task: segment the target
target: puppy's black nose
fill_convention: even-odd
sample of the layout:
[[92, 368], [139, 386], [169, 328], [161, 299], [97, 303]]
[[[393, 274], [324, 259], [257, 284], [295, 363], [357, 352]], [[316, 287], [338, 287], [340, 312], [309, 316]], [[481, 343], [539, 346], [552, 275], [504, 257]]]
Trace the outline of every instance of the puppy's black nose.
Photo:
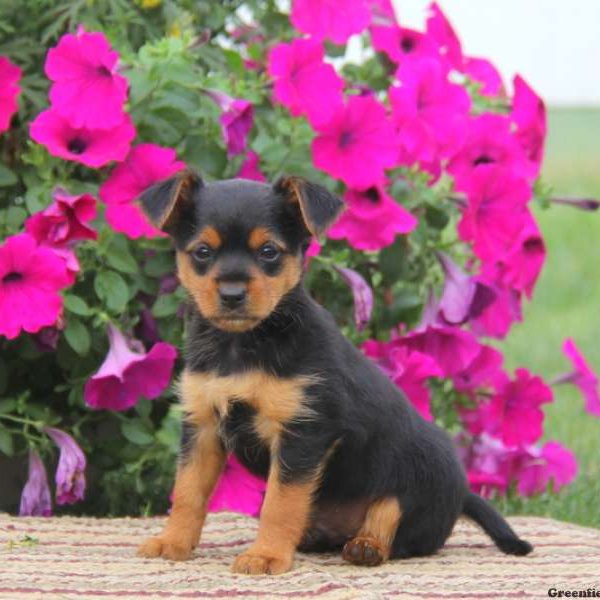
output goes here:
[[246, 297], [246, 286], [241, 283], [233, 283], [226, 282], [219, 284], [218, 290], [222, 305], [229, 309], [239, 308], [245, 301]]

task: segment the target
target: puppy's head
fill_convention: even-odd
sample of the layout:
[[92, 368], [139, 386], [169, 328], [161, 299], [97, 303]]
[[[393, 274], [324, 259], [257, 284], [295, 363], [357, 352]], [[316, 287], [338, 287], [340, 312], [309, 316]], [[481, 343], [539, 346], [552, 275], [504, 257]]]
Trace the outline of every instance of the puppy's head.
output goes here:
[[198, 175], [190, 171], [184, 171], [154, 186], [142, 194], [140, 201], [143, 209], [156, 226], [170, 235], [176, 245], [178, 274], [182, 284], [190, 294], [201, 314], [219, 328], [235, 332], [247, 331], [255, 327], [275, 309], [283, 297], [300, 282], [304, 253], [311, 237], [321, 235], [335, 219], [343, 207], [342, 202], [322, 187], [294, 177], [282, 177], [273, 186], [248, 180], [234, 179], [205, 184]]

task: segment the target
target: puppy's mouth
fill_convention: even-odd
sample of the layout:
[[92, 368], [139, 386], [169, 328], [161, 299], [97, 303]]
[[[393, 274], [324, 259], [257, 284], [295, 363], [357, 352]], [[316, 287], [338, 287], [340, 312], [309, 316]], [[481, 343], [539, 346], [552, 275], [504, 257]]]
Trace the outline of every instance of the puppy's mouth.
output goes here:
[[261, 320], [259, 318], [247, 315], [237, 314], [230, 314], [228, 315], [222, 315], [216, 316], [210, 319], [218, 328], [228, 331], [238, 332], [250, 330], [256, 326]]

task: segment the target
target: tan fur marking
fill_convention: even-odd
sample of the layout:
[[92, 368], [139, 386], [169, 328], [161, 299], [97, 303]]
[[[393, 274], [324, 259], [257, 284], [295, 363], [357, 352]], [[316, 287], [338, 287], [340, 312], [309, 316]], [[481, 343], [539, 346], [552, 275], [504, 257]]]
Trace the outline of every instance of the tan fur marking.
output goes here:
[[304, 403], [304, 387], [316, 383], [316, 377], [305, 376], [290, 378], [279, 378], [260, 371], [250, 371], [225, 377], [220, 377], [213, 373], [195, 373], [184, 370], [179, 385], [184, 410], [188, 415], [188, 421], [202, 425], [214, 418], [215, 411], [223, 417], [227, 414], [230, 400], [237, 398], [247, 403], [257, 411], [258, 415], [256, 426], [258, 435], [266, 442], [270, 444], [274, 436], [291, 420], [301, 418], [310, 418], [312, 412]]
[[274, 236], [268, 228], [262, 227], [257, 227], [251, 231], [248, 240], [248, 245], [252, 250], [257, 250], [261, 247], [266, 243], [274, 240]]
[[222, 244], [222, 238], [218, 231], [213, 226], [206, 226], [186, 247], [186, 251], [188, 252], [192, 251], [201, 244], [205, 244], [214, 249], [219, 248]]
[[393, 497], [389, 497], [374, 501], [368, 508], [365, 520], [359, 532], [357, 537], [371, 538], [376, 539], [383, 554], [384, 560], [388, 558], [393, 540], [401, 518], [402, 512], [397, 498]]
[[266, 573], [275, 574], [283, 573], [291, 568], [295, 550], [307, 526], [313, 494], [317, 484], [314, 480], [299, 484], [283, 484], [280, 480], [278, 463], [274, 461], [269, 474], [265, 498], [261, 512], [257, 539], [247, 551], [238, 556], [231, 570], [239, 573], [262, 574]]
[[178, 251], [176, 256], [178, 277], [181, 283], [192, 297], [198, 308], [202, 314], [209, 318], [217, 313], [219, 309], [219, 300], [217, 283], [211, 275], [201, 276], [196, 273], [192, 265], [192, 259], [190, 255], [185, 252]]
[[198, 543], [206, 514], [206, 505], [221, 472], [225, 461], [225, 454], [217, 435], [216, 424], [207, 422], [203, 428], [199, 430], [186, 461], [178, 466], [173, 496], [173, 507], [163, 531], [159, 536], [149, 539], [138, 548], [138, 555], [150, 558], [159, 556], [172, 560], [184, 560], [190, 557], [192, 550]]

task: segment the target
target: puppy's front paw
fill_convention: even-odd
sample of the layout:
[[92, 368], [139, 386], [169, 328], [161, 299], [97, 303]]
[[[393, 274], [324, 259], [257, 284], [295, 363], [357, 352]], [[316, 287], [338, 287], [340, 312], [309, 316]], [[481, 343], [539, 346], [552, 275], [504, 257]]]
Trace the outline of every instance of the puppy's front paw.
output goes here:
[[137, 552], [137, 556], [145, 558], [154, 558], [161, 557], [167, 560], [180, 561], [186, 560], [190, 558], [192, 553], [192, 546], [180, 542], [176, 542], [160, 536], [156, 536], [148, 539], [139, 546]]
[[236, 573], [257, 575], [258, 574], [266, 574], [277, 575], [290, 570], [293, 562], [293, 557], [269, 557], [252, 553], [249, 551], [238, 556], [234, 562], [232, 568], [232, 572]]
[[342, 554], [343, 559], [356, 565], [371, 566], [376, 566], [382, 563], [385, 559], [385, 554], [378, 541], [373, 538], [367, 537], [356, 537], [345, 544]]

